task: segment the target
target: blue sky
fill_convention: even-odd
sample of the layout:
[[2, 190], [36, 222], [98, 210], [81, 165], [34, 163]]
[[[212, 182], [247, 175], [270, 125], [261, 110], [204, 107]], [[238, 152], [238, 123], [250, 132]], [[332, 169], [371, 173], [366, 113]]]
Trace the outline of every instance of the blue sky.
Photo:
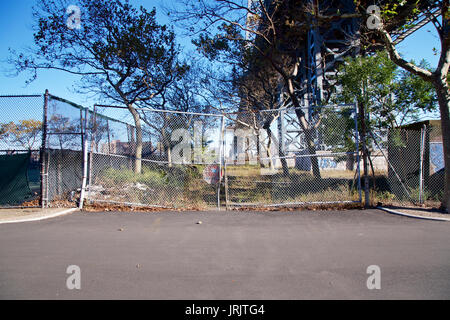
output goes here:
[[[0, 11], [1, 15], [0, 24], [0, 95], [9, 94], [42, 94], [47, 88], [53, 94], [64, 98], [85, 106], [91, 107], [95, 102], [80, 94], [74, 93], [72, 88], [79, 77], [58, 71], [41, 71], [36, 80], [26, 87], [25, 81], [29, 78], [27, 74], [22, 74], [16, 77], [11, 77], [7, 75], [7, 70], [12, 68], [3, 61], [9, 56], [8, 48], [12, 48], [19, 51], [24, 47], [32, 45], [33, 40], [31, 7], [39, 0], [0, 0]], [[397, 47], [407, 60], [412, 59], [419, 61], [423, 58], [430, 62], [432, 66], [436, 66], [439, 58], [433, 54], [433, 47], [440, 49], [438, 37], [432, 25], [423, 28], [408, 38]], [[169, 22], [160, 9], [161, 0], [132, 0], [131, 3], [135, 5], [142, 5], [149, 9], [156, 6], [158, 14], [158, 20], [161, 24]], [[179, 36], [178, 41], [183, 46], [189, 46], [190, 40]]]

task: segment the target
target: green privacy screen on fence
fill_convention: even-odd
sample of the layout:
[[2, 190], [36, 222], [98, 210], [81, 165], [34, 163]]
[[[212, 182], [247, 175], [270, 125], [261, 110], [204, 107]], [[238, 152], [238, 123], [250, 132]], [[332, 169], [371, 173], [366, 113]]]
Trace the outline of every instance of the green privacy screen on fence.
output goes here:
[[7, 205], [12, 206], [21, 204], [32, 196], [32, 193], [29, 186], [27, 174], [31, 153], [25, 153], [27, 154], [9, 155], [0, 155], [0, 205], [4, 206]]

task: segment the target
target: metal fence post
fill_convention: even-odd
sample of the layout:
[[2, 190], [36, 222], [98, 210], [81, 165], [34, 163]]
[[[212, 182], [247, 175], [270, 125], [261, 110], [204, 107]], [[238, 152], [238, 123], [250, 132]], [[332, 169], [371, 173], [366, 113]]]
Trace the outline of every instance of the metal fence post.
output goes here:
[[84, 123], [82, 123], [84, 127], [83, 134], [82, 133], [83, 139], [83, 143], [82, 147], [83, 153], [83, 171], [82, 182], [80, 198], [79, 205], [79, 207], [80, 211], [83, 207], [86, 189], [87, 184], [88, 168], [88, 149], [87, 128], [87, 123], [88, 113], [89, 115], [88, 109], [85, 109], [85, 114]]
[[222, 181], [222, 171], [224, 160], [224, 144], [223, 146], [224, 140], [224, 136], [225, 122], [224, 115], [222, 115], [221, 120], [221, 126], [219, 142], [219, 179], [217, 195], [217, 200], [218, 210], [220, 210], [220, 192]]
[[359, 196], [359, 202], [362, 203], [362, 191], [361, 184], [360, 163], [360, 154], [359, 149], [360, 143], [359, 138], [358, 117], [358, 109], [356, 103], [354, 106], [354, 111], [355, 117], [354, 115], [355, 123], [355, 131], [356, 147], [357, 167], [358, 190]]
[[358, 114], [361, 121], [361, 135], [362, 145], [363, 153], [362, 151], [363, 159], [364, 182], [364, 207], [367, 208], [370, 206], [370, 190], [368, 174], [368, 158], [367, 137], [366, 116], [365, 107], [363, 104], [357, 103], [358, 108], [359, 110]]
[[91, 190], [92, 180], [93, 162], [94, 146], [94, 142], [96, 131], [96, 111], [97, 113], [96, 105], [94, 105], [93, 110], [91, 121], [90, 132], [91, 137], [90, 138], [90, 147], [88, 169], [88, 193], [87, 200], [91, 199]]
[[225, 196], [226, 210], [229, 210], [229, 192], [228, 179], [227, 164], [225, 161], [224, 166], [224, 180]]
[[285, 127], [284, 120], [285, 110], [281, 110], [280, 112], [279, 110], [279, 116], [277, 120], [278, 138], [279, 139], [278, 150], [280, 156], [283, 157], [286, 155], [285, 144]]
[[424, 159], [425, 141], [426, 131], [426, 125], [425, 125], [421, 128], [420, 143], [420, 163], [419, 168], [420, 166], [419, 173], [419, 203], [422, 204], [424, 203], [423, 190], [423, 184], [424, 180], [423, 173], [424, 169], [423, 165]]
[[44, 95], [43, 117], [42, 134], [42, 142], [40, 152], [40, 159], [41, 163], [40, 172], [40, 191], [41, 195], [40, 204], [43, 209], [48, 207], [48, 191], [46, 187], [47, 186], [48, 172], [46, 169], [46, 151], [47, 147], [46, 142], [47, 138], [48, 116], [48, 106], [49, 92], [47, 88]]

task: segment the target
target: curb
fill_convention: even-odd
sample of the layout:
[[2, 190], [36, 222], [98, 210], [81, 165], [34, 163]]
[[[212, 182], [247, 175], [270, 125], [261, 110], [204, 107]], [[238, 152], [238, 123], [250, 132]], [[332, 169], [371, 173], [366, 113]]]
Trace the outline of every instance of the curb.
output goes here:
[[377, 206], [376, 208], [387, 212], [393, 214], [408, 217], [418, 219], [428, 220], [439, 221], [450, 221], [450, 218], [449, 218], [429, 217], [413, 215], [404, 213], [390, 209]]
[[70, 208], [72, 209], [67, 209], [56, 213], [40, 217], [29, 218], [19, 219], [12, 220], [0, 221], [0, 224], [19, 223], [22, 222], [28, 222], [39, 221], [53, 218], [65, 215], [73, 212], [78, 210], [78, 208]]

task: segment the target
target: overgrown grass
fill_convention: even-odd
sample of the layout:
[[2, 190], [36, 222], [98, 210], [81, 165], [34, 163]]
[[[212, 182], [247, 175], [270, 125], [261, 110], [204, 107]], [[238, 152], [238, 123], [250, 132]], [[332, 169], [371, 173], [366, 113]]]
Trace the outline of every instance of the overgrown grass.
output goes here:
[[139, 183], [149, 185], [162, 186], [168, 183], [168, 179], [167, 175], [162, 171], [152, 170], [144, 167], [141, 174], [136, 174], [133, 170], [129, 169], [119, 169], [119, 170], [111, 168], [106, 169], [101, 176], [101, 180], [107, 183], [111, 183], [117, 185], [125, 183]]
[[117, 169], [113, 168], [109, 168], [103, 171], [96, 179], [96, 185], [102, 186], [105, 190], [95, 195], [99, 200], [106, 200], [125, 203], [152, 204], [169, 207], [181, 207], [185, 206], [206, 207], [209, 202], [215, 203], [216, 199], [216, 189], [205, 182], [202, 175], [203, 166], [181, 166], [175, 165], [171, 167], [144, 166], [139, 174], [130, 169], [126, 168]]
[[[230, 203], [267, 205], [289, 203], [309, 203], [348, 201], [358, 201], [359, 199], [354, 171], [324, 170], [320, 179], [315, 178], [311, 172], [289, 168], [289, 175], [283, 175], [281, 169], [275, 174], [261, 174], [261, 166], [252, 165], [244, 166], [227, 166], [228, 194], [228, 199]], [[217, 185], [210, 185], [203, 180], [203, 174], [204, 166], [198, 165], [194, 166], [176, 165], [172, 167], [153, 165], [143, 167], [142, 173], [138, 174], [127, 168], [118, 169], [108, 168], [97, 177], [96, 183], [105, 187], [106, 191], [100, 196], [107, 200], [132, 203], [151, 204], [175, 208], [190, 207], [205, 208], [217, 205]], [[380, 174], [376, 176], [375, 190], [371, 176], [371, 206], [378, 203], [389, 204], [407, 203], [409, 199], [401, 198], [392, 191], [386, 174]], [[425, 191], [424, 195], [425, 201], [436, 200], [429, 193]], [[412, 188], [410, 192], [414, 199], [418, 201], [418, 191]], [[221, 202], [225, 204], [225, 192], [222, 186]]]
[[353, 171], [323, 171], [320, 179], [315, 178], [311, 172], [299, 170], [294, 168], [289, 168], [289, 174], [284, 175], [281, 169], [274, 174], [262, 174], [267, 171], [262, 170], [259, 166], [247, 166], [231, 166], [227, 167], [229, 201], [233, 203], [269, 204], [296, 203], [302, 202], [347, 201], [355, 201], [359, 199], [359, 195], [356, 190], [356, 184]]

